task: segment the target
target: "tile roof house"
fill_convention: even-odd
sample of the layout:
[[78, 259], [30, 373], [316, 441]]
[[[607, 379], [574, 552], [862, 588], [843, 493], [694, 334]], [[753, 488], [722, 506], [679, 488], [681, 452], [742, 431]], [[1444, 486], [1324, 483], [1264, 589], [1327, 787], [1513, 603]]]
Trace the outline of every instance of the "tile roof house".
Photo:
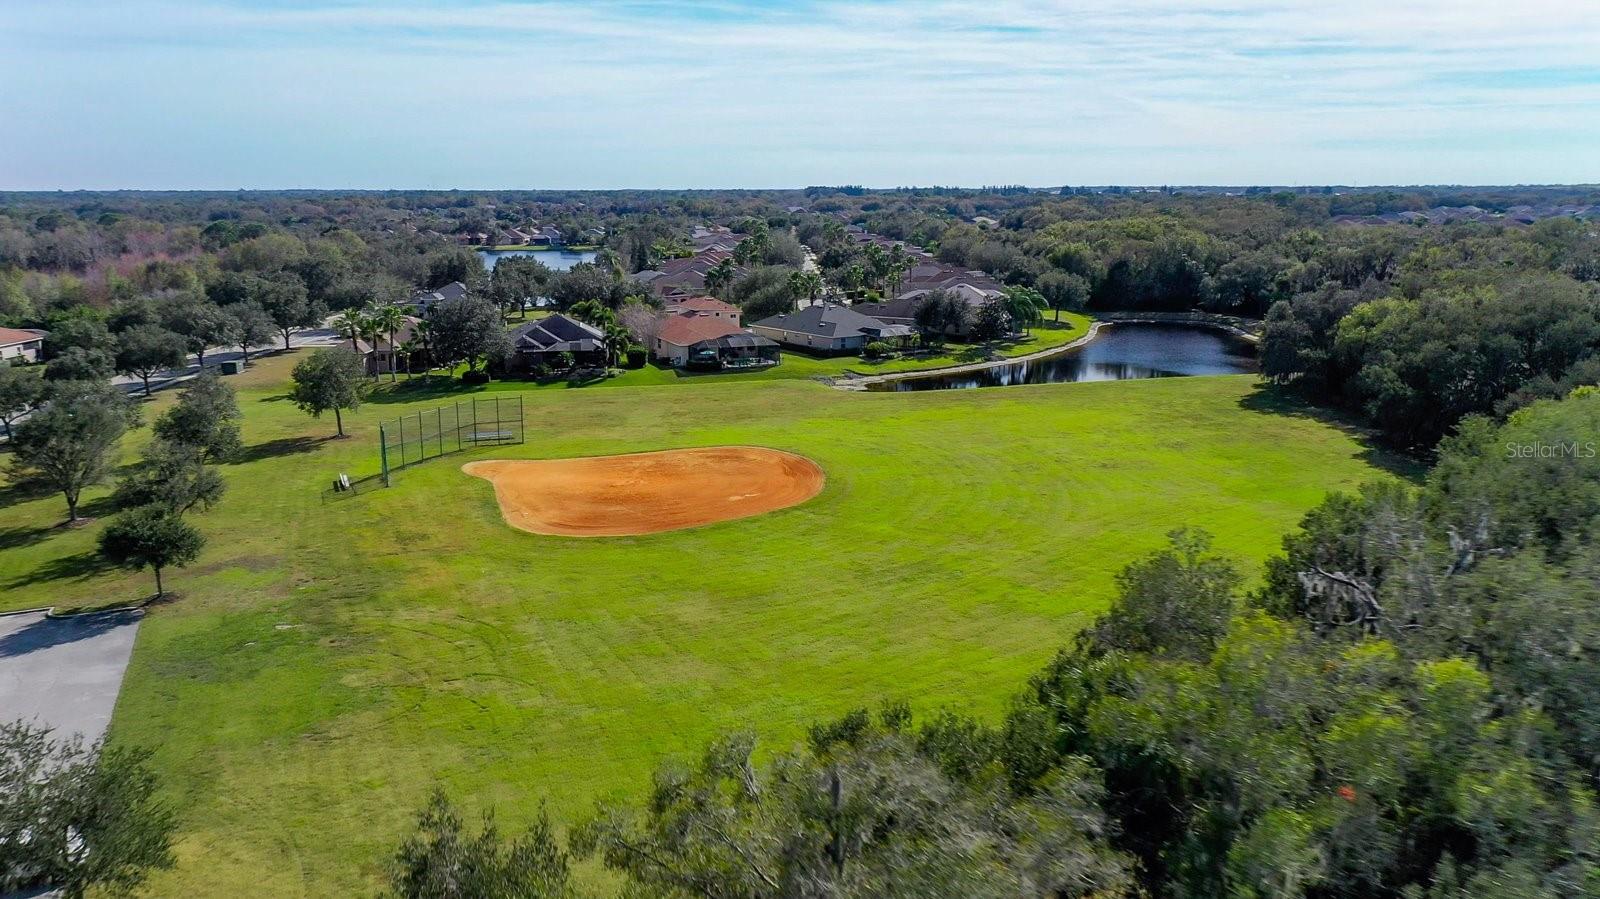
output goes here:
[[740, 323], [742, 312], [738, 307], [710, 296], [669, 297], [665, 304], [668, 312], [689, 312], [729, 319], [736, 325]]
[[32, 363], [41, 360], [42, 342], [48, 332], [42, 330], [6, 328], [0, 327], [0, 363], [11, 363], [16, 360]]
[[512, 332], [513, 355], [510, 366], [514, 371], [526, 372], [537, 368], [553, 366], [556, 354], [566, 353], [571, 355], [575, 364], [581, 366], [605, 364], [607, 360], [603, 331], [591, 324], [557, 314], [523, 324]]
[[735, 367], [732, 362], [764, 364], [777, 364], [777, 344], [742, 329], [735, 317], [691, 310], [669, 309], [660, 315], [660, 326], [651, 346], [652, 355], [660, 361], [679, 367], [697, 363], [696, 367]]
[[827, 353], [858, 352], [871, 342], [903, 343], [911, 338], [916, 331], [908, 325], [887, 322], [871, 317], [851, 308], [832, 304], [817, 304], [792, 312], [772, 316], [752, 324], [751, 329], [756, 333], [784, 344]]

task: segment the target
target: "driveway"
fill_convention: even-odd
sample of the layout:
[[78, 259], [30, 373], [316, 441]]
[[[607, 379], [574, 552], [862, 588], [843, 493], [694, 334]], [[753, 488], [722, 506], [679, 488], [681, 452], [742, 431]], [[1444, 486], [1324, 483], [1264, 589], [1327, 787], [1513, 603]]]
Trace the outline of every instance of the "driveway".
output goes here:
[[11, 722], [20, 718], [52, 728], [60, 738], [78, 732], [90, 744], [104, 735], [113, 711], [143, 613], [139, 611], [120, 611], [53, 619], [38, 611], [0, 615], [0, 721]]

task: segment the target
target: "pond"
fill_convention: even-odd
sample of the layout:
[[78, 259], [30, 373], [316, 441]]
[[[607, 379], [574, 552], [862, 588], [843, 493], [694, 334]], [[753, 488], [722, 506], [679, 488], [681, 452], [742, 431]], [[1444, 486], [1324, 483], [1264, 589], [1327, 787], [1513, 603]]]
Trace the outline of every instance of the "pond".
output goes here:
[[1092, 342], [1055, 356], [972, 371], [931, 375], [871, 384], [870, 389], [888, 391], [938, 390], [1028, 384], [1095, 381], [1202, 375], [1253, 373], [1259, 369], [1253, 344], [1220, 329], [1188, 325], [1134, 323], [1105, 324]]
[[534, 249], [498, 250], [477, 250], [478, 254], [482, 260], [486, 270], [492, 271], [500, 258], [512, 256], [533, 256], [554, 271], [567, 271], [577, 264], [593, 262], [596, 257], [596, 251], [575, 251], [559, 248], [543, 250]]

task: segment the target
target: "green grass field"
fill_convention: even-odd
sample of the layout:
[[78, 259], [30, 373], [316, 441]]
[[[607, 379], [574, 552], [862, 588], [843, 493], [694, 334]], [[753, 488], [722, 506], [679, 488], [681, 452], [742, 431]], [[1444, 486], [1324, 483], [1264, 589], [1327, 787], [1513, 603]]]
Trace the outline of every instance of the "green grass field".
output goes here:
[[[800, 379], [693, 379], [696, 389], [528, 390], [528, 444], [441, 459], [401, 472], [393, 488], [327, 503], [322, 488], [339, 472], [375, 472], [375, 422], [429, 404], [371, 403], [347, 418], [351, 439], [325, 440], [334, 423], [304, 417], [284, 395], [290, 356], [265, 360], [237, 380], [246, 417], [244, 461], [224, 467], [230, 490], [221, 506], [194, 519], [211, 540], [199, 563], [168, 578], [179, 599], [153, 609], [143, 626], [112, 729], [113, 740], [150, 746], [183, 819], [179, 869], [155, 880], [154, 895], [344, 896], [373, 893], [385, 858], [433, 782], [516, 827], [545, 800], [558, 822], [583, 814], [598, 797], [638, 796], [655, 764], [731, 727], [754, 726], [768, 746], [790, 746], [808, 720], [888, 698], [995, 714], [1020, 683], [1109, 600], [1114, 572], [1180, 525], [1205, 524], [1223, 553], [1253, 567], [1325, 492], [1384, 475], [1357, 437], [1268, 394], [1247, 376], [894, 394], [846, 393]], [[532, 536], [503, 524], [488, 484], [459, 472], [471, 458], [575, 456], [717, 444], [758, 444], [805, 454], [825, 468], [829, 484], [814, 501], [766, 516], [649, 537], [588, 540]], [[62, 500], [0, 482], [0, 607], [92, 605], [139, 598], [150, 591], [149, 575], [104, 571], [91, 552], [99, 525], [61, 531]], [[129, 460], [146, 433], [126, 440]]]

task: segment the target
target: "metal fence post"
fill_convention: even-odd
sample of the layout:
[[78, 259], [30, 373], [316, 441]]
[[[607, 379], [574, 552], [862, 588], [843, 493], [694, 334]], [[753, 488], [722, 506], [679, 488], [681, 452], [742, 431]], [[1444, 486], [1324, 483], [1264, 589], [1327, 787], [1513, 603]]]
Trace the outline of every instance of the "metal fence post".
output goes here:
[[385, 487], [391, 487], [390, 471], [388, 464], [387, 443], [385, 426], [380, 422], [380, 459], [382, 475], [382, 480]]

